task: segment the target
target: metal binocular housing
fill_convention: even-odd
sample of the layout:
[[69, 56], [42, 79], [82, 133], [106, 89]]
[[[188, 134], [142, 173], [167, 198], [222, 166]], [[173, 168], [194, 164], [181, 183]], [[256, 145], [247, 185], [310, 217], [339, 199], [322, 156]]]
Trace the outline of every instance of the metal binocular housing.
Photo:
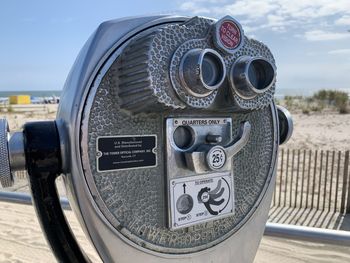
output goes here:
[[1, 159], [7, 170], [1, 180], [4, 186], [12, 183], [12, 170], [28, 169], [34, 200], [42, 226], [58, 260], [72, 262], [88, 262], [89, 260], [74, 239], [62, 215], [53, 182], [57, 175], [63, 173], [70, 203], [83, 229], [104, 262], [253, 262], [267, 220], [275, 178], [278, 147], [290, 138], [292, 131], [292, 120], [287, 110], [276, 106], [273, 99], [276, 86], [276, 67], [274, 57], [266, 45], [245, 35], [241, 26], [234, 18], [227, 16], [219, 20], [199, 17], [161, 16], [145, 16], [108, 21], [100, 25], [83, 47], [68, 77], [61, 97], [57, 119], [51, 122], [27, 123], [22, 132], [16, 133], [9, 140], [5, 139], [8, 132], [7, 122], [1, 121], [3, 155], [8, 153], [9, 159]]

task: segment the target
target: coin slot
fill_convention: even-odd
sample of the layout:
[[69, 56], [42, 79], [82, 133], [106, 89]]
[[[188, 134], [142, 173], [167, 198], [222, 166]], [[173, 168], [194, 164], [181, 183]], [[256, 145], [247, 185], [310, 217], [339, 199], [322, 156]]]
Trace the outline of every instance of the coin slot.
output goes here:
[[194, 132], [192, 128], [188, 126], [180, 126], [176, 128], [173, 134], [173, 139], [176, 146], [180, 149], [184, 150], [189, 148], [193, 145], [194, 141]]

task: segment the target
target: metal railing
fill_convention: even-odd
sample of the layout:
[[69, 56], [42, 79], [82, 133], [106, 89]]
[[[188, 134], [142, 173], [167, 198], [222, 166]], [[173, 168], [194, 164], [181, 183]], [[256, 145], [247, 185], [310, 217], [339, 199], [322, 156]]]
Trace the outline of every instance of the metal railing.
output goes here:
[[[350, 213], [350, 185], [349, 162], [350, 160], [349, 151], [342, 152], [338, 151], [296, 150], [283, 149], [279, 152], [279, 160], [274, 194], [272, 202], [272, 207], [277, 207], [293, 209], [312, 209], [330, 213]], [[297, 225], [279, 224], [272, 222], [267, 222], [265, 231], [265, 235], [294, 239], [347, 246], [350, 244], [350, 232], [345, 231], [306, 227]], [[10, 202], [26, 204], [31, 204], [31, 195], [23, 193], [0, 192], [0, 200]], [[65, 198], [60, 199], [63, 209], [70, 209], [69, 201]], [[18, 178], [26, 178], [28, 172], [24, 171], [19, 171], [14, 175]]]
[[336, 245], [341, 246], [350, 246], [350, 232], [348, 231], [334, 230], [317, 228], [311, 227], [299, 226], [284, 224], [279, 224], [268, 222], [267, 221], [264, 233], [265, 236], [270, 236], [277, 237], [285, 239], [287, 238], [301, 241], [305, 241]]
[[272, 205], [276, 207], [307, 208], [331, 212], [346, 213], [350, 213], [350, 186], [349, 163], [349, 151], [338, 151], [298, 150], [282, 149], [279, 153], [279, 161], [275, 188]]
[[[306, 241], [337, 245], [346, 246], [350, 246], [350, 232], [348, 231], [331, 230], [325, 229], [297, 226], [267, 222], [265, 228], [264, 235]], [[6, 192], [0, 192], [0, 200], [2, 201], [21, 204], [32, 205], [32, 199], [30, 195], [26, 193]], [[67, 199], [68, 198], [60, 198], [60, 202], [63, 209], [67, 210], [71, 210], [70, 204]]]

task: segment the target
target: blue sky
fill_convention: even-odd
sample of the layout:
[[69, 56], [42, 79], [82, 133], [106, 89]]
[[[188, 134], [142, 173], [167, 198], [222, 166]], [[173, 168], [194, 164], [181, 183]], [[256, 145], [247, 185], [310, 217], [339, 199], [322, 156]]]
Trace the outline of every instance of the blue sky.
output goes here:
[[218, 18], [228, 14], [240, 21], [246, 34], [264, 42], [270, 47], [276, 59], [278, 70], [278, 89], [306, 89], [311, 90], [323, 88], [350, 89], [350, 31], [350, 0], [315, 0], [311, 1], [271, 0], [240, 0], [236, 1], [216, 0], [129, 1], [51, 1], [35, 0], [29, 1], [21, 0], [1, 0], [0, 12], [0, 91], [11, 90], [34, 90], [61, 89], [70, 69], [82, 45], [101, 22], [125, 16], [156, 14], [166, 14], [199, 15]]

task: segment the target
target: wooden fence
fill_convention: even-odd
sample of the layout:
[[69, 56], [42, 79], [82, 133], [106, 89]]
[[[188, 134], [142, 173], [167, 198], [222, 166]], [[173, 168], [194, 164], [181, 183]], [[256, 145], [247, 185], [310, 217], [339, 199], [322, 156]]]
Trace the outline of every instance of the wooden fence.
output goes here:
[[279, 159], [275, 189], [272, 206], [298, 208], [308, 208], [331, 212], [350, 213], [350, 186], [349, 163], [349, 151], [329, 151], [307, 150], [298, 150], [282, 149], [279, 153]]
[[14, 174], [15, 178], [24, 179], [28, 178], [27, 177], [27, 171], [25, 170], [21, 171], [15, 171]]

